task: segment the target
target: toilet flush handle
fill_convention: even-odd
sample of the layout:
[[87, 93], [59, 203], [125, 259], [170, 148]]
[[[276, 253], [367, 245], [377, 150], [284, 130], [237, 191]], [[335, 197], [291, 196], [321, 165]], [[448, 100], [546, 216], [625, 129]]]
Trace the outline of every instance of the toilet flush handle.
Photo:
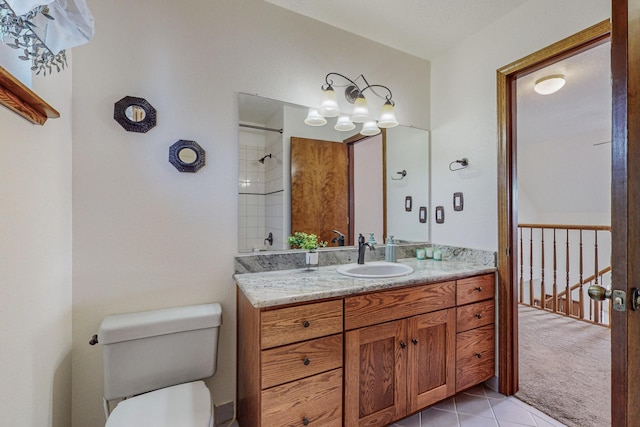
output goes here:
[[90, 346], [91, 344], [92, 346], [97, 344], [98, 342], [98, 338], [97, 334], [94, 334], [92, 338], [89, 342]]

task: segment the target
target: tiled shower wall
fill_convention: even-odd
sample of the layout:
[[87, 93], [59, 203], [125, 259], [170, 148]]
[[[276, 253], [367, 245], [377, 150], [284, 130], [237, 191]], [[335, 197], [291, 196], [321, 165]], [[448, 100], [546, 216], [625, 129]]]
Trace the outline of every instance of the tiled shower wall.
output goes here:
[[[240, 146], [239, 159], [239, 209], [238, 252], [250, 252], [256, 250], [278, 250], [283, 248], [283, 212], [282, 143], [281, 134], [245, 128], [240, 128], [239, 133]], [[273, 245], [269, 245], [265, 241], [271, 231], [273, 238]], [[258, 160], [262, 158], [270, 153], [272, 158], [266, 158], [262, 164]]]

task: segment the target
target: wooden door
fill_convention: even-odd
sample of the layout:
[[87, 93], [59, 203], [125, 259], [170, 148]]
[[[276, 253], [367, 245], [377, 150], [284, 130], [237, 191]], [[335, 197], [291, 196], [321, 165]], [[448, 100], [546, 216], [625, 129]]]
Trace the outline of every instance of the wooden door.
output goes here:
[[[640, 105], [638, 98], [640, 83], [640, 0], [617, 0], [612, 2], [612, 81], [613, 85], [612, 170], [612, 288], [627, 291], [627, 305], [630, 305], [633, 289], [640, 286], [640, 167]], [[611, 380], [612, 426], [619, 427], [640, 426], [640, 311], [633, 311], [630, 307], [624, 312], [613, 311], [612, 321], [611, 360], [612, 365]]]
[[[291, 232], [303, 232], [317, 234], [321, 240], [326, 241], [332, 246], [331, 241], [336, 235], [332, 230], [337, 230], [347, 235], [348, 227], [348, 210], [349, 196], [347, 147], [344, 143], [292, 137], [291, 142]], [[348, 240], [345, 245], [352, 245]]]
[[456, 309], [452, 308], [413, 317], [409, 321], [408, 336], [409, 342], [407, 377], [408, 397], [408, 413], [412, 413], [455, 394], [456, 332]]
[[406, 415], [406, 356], [407, 352], [406, 333], [406, 320], [395, 321], [348, 331], [345, 336], [345, 397], [344, 410], [346, 427], [363, 426], [386, 426]]

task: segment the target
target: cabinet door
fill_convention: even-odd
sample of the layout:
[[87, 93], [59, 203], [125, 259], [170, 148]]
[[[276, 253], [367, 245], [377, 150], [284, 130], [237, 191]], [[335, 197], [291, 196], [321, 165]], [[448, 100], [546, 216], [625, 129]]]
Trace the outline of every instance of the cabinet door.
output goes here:
[[409, 343], [407, 378], [408, 394], [408, 413], [412, 413], [452, 395], [455, 394], [456, 373], [455, 369], [456, 333], [456, 309], [447, 309], [410, 318], [408, 335]]
[[346, 333], [345, 342], [345, 426], [386, 426], [406, 415], [406, 355], [408, 350], [406, 340], [406, 320], [401, 320], [353, 330]]

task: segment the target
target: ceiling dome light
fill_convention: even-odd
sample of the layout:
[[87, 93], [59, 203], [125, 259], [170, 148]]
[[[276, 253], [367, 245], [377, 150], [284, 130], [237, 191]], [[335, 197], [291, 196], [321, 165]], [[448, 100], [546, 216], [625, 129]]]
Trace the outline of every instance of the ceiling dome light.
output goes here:
[[375, 121], [371, 120], [364, 123], [361, 131], [360, 134], [367, 136], [371, 136], [379, 134], [381, 131], [378, 127]]
[[334, 127], [335, 130], [340, 131], [349, 131], [355, 129], [355, 125], [347, 115], [341, 115], [337, 120], [336, 124]]
[[564, 75], [560, 74], [555, 74], [553, 75], [545, 76], [535, 81], [534, 89], [538, 94], [545, 95], [551, 94], [556, 92], [562, 88], [565, 84], [565, 80]]
[[381, 128], [389, 128], [394, 127], [399, 125], [398, 121], [396, 120], [393, 103], [388, 99], [383, 106], [381, 115], [377, 125]]
[[331, 85], [330, 85], [325, 89], [323, 91], [323, 100], [319, 109], [319, 114], [325, 117], [337, 117], [339, 114], [339, 108], [336, 95]]
[[327, 121], [324, 117], [320, 115], [317, 109], [313, 108], [309, 108], [308, 116], [307, 117], [304, 121], [305, 124], [312, 126], [321, 126], [326, 125]]

